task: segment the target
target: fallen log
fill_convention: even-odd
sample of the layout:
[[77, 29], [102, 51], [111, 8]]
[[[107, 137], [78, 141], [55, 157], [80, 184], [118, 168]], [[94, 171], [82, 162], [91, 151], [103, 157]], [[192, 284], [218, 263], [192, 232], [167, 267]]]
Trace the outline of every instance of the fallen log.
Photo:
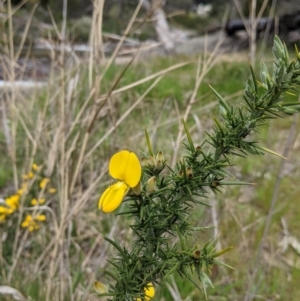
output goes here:
[[[279, 36], [283, 37], [288, 36], [289, 32], [296, 31], [300, 31], [300, 11], [297, 11], [291, 14], [285, 14], [278, 17], [278, 24], [277, 28]], [[225, 27], [225, 31], [228, 36], [234, 36], [237, 32], [242, 30], [246, 31], [246, 28], [251, 28], [251, 20], [247, 19], [245, 20], [237, 19], [228, 21]], [[258, 34], [265, 31], [268, 27], [271, 33], [275, 31], [275, 18], [262, 18], [258, 20], [256, 29]]]
[[[228, 36], [234, 36], [236, 33], [237, 32], [241, 30], [245, 30], [251, 26], [251, 21], [248, 19], [244, 21], [239, 19], [235, 19], [228, 22], [225, 27], [225, 30]], [[257, 33], [259, 33], [266, 30], [269, 22], [270, 24], [270, 29], [273, 29], [274, 25], [274, 20], [269, 18], [263, 18], [258, 21], [256, 29]]]

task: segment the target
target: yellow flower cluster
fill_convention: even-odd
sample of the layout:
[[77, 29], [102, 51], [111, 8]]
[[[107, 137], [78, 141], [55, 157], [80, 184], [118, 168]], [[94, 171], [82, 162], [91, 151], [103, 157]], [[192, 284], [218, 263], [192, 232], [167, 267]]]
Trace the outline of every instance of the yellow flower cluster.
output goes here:
[[17, 193], [5, 199], [4, 204], [0, 206], [0, 223], [6, 220], [6, 217], [12, 214], [19, 208], [19, 204], [20, 198], [21, 195]]
[[37, 230], [41, 227], [40, 226], [39, 222], [42, 222], [46, 220], [46, 216], [44, 214], [40, 214], [34, 217], [31, 215], [27, 215], [23, 222], [22, 221], [21, 227], [24, 228], [28, 228], [28, 231], [33, 232], [31, 231]]
[[[45, 177], [41, 179], [39, 183], [39, 188], [42, 189], [48, 188], [47, 191], [48, 192], [51, 194], [52, 194], [56, 193], [56, 189], [52, 187], [48, 187], [50, 182], [50, 179], [46, 177]], [[40, 170], [40, 167], [36, 164], [34, 163], [32, 166], [32, 170], [26, 174], [25, 173], [22, 177], [25, 182], [25, 183], [22, 184], [26, 184], [26, 180], [27, 181], [33, 178], [35, 174], [33, 173]]]
[[[28, 228], [28, 231], [31, 232], [40, 229], [40, 223], [45, 221], [47, 217], [43, 214], [39, 214], [35, 216], [27, 214], [21, 225], [22, 228]], [[49, 187], [50, 179], [46, 177], [45, 177], [40, 180], [39, 184], [39, 188], [45, 190], [48, 186], [48, 190], [47, 191], [51, 194], [56, 193], [56, 189], [54, 188]], [[34, 171], [38, 171], [40, 168], [37, 164], [33, 164], [32, 167], [33, 172], [31, 170], [27, 175], [23, 175], [23, 179], [27, 180], [31, 179], [34, 175]], [[41, 205], [45, 203], [45, 198], [38, 198], [40, 199], [33, 198], [30, 203], [33, 206], [37, 206]]]
[[[154, 296], [155, 295], [155, 291], [153, 283], [148, 283], [146, 287], [144, 288], [144, 292], [145, 296], [143, 300], [147, 301], [151, 300]], [[95, 281], [93, 285], [95, 290], [98, 294], [103, 294], [108, 293], [108, 288], [105, 284], [101, 283], [103, 282]], [[138, 301], [142, 301], [142, 299], [141, 298], [137, 298], [134, 300]]]
[[[36, 173], [41, 169], [38, 165], [34, 163], [30, 171], [22, 176], [23, 181], [22, 182], [20, 189], [18, 189], [16, 193], [5, 199], [0, 206], [0, 223], [4, 223], [8, 216], [12, 215], [15, 211], [19, 209], [21, 196], [25, 194], [28, 189], [29, 185], [29, 181], [33, 179], [36, 175]], [[33, 215], [27, 214], [22, 223], [21, 224], [21, 228], [27, 228], [31, 232], [40, 228], [40, 222], [46, 221], [46, 216], [43, 214]], [[51, 187], [49, 178], [43, 177], [38, 183], [39, 188], [44, 191], [47, 189], [46, 191], [51, 194], [56, 193], [56, 188]], [[33, 197], [29, 203], [33, 206], [38, 206], [43, 204], [46, 202], [45, 198], [41, 198], [37, 199]]]
[[36, 206], [41, 205], [45, 203], [45, 199], [44, 198], [38, 199], [38, 200], [34, 198], [34, 199], [31, 200], [31, 204], [32, 206]]
[[47, 187], [49, 186], [48, 184], [50, 183], [50, 179], [46, 177], [42, 179], [39, 184], [40, 189], [44, 189], [47, 188], [47, 192], [51, 194], [55, 194], [57, 191], [56, 189], [52, 187]]
[[118, 208], [130, 188], [135, 188], [139, 184], [141, 176], [141, 166], [138, 158], [135, 153], [126, 150], [122, 150], [111, 157], [109, 164], [109, 174], [115, 179], [119, 180], [118, 182], [108, 187], [104, 192], [100, 198], [98, 204], [99, 209], [106, 213], [111, 212]]
[[160, 150], [154, 158], [154, 156], [150, 156], [146, 158], [142, 158], [142, 160], [141, 161], [143, 166], [146, 166], [151, 167], [159, 171], [160, 171], [164, 168], [165, 164], [165, 160], [164, 155]]

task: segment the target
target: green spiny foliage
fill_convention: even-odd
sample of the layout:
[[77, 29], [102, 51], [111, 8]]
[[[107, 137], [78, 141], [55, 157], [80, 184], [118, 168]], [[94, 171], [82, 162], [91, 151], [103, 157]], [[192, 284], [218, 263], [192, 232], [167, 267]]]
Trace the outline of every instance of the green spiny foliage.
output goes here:
[[[212, 89], [219, 99], [220, 119], [214, 118], [215, 125], [213, 130], [202, 143], [195, 144], [190, 135], [186, 124], [183, 122], [188, 141], [184, 146], [187, 154], [173, 167], [167, 165], [162, 152], [158, 152], [155, 156], [147, 134], [146, 135], [149, 152], [142, 161], [143, 165], [142, 192], [138, 195], [131, 194], [125, 198], [128, 209], [119, 213], [133, 222], [129, 225], [135, 234], [135, 238], [132, 242], [131, 248], [122, 247], [118, 242], [106, 238], [115, 248], [118, 254], [109, 261], [113, 267], [113, 271], [105, 271], [115, 282], [110, 292], [101, 295], [110, 296], [113, 301], [129, 301], [138, 299], [149, 300], [144, 294], [144, 289], [150, 283], [160, 284], [170, 275], [176, 272], [189, 280], [206, 294], [206, 287], [213, 285], [208, 275], [213, 265], [218, 263], [227, 266], [216, 258], [228, 251], [230, 247], [218, 252], [215, 249], [215, 241], [209, 241], [200, 248], [196, 245], [188, 246], [188, 238], [196, 231], [202, 231], [210, 227], [198, 228], [189, 223], [192, 207], [199, 205], [207, 205], [202, 201], [207, 195], [208, 191], [219, 192], [221, 187], [227, 185], [244, 185], [248, 183], [240, 182], [226, 182], [227, 173], [226, 169], [231, 165], [231, 157], [236, 156], [248, 157], [248, 154], [262, 155], [267, 149], [259, 145], [257, 140], [250, 135], [270, 120], [299, 112], [300, 108], [299, 103], [286, 103], [284, 99], [286, 93], [294, 92], [299, 93], [300, 81], [300, 54], [296, 48], [296, 59], [290, 63], [286, 46], [275, 36], [273, 51], [275, 57], [273, 74], [270, 74], [265, 65], [261, 65], [260, 82], [256, 79], [252, 69], [244, 93], [245, 106], [235, 107], [228, 105], [218, 93]], [[179, 237], [179, 242], [174, 244], [173, 237]], [[169, 174], [161, 173], [168, 168]]]

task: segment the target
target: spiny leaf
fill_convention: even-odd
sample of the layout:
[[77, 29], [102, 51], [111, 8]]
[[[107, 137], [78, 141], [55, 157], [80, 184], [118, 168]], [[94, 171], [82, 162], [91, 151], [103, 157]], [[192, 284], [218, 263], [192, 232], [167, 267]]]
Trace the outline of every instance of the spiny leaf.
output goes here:
[[189, 131], [185, 121], [184, 120], [183, 118], [182, 121], [184, 127], [185, 133], [186, 133], [189, 144], [190, 147], [192, 152], [195, 152], [195, 147], [193, 142]]

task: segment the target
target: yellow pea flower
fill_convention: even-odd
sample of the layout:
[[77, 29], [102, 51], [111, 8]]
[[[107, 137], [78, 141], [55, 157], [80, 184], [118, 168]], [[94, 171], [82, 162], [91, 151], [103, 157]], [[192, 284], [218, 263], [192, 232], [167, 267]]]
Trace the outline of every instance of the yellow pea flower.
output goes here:
[[37, 223], [35, 222], [34, 221], [33, 217], [31, 215], [27, 215], [21, 225], [22, 228], [28, 228], [31, 233], [33, 230], [37, 230], [39, 227]]
[[20, 195], [16, 194], [5, 199], [4, 206], [2, 204], [0, 207], [0, 223], [3, 223], [8, 215], [10, 215], [14, 213], [19, 207], [19, 205]]
[[23, 182], [21, 185], [21, 188], [17, 190], [17, 192], [16, 193], [21, 196], [22, 195], [26, 192], [28, 184]]
[[24, 189], [18, 189], [17, 192], [18, 195], [22, 195], [24, 193]]
[[42, 190], [44, 187], [46, 187], [46, 186], [50, 181], [50, 179], [48, 178], [43, 178], [40, 183], [39, 186]]
[[[148, 283], [146, 287], [144, 289], [145, 296], [144, 300], [148, 301], [152, 299], [153, 298], [155, 294], [155, 290], [153, 284], [154, 283]], [[142, 299], [140, 298], [136, 298], [136, 301], [142, 301]]]
[[33, 205], [34, 206], [44, 204], [45, 203], [45, 199], [43, 198], [42, 198], [38, 200], [34, 198], [33, 200], [32, 198], [31, 205]]
[[5, 202], [6, 204], [9, 208], [11, 212], [12, 213], [7, 213], [9, 214], [13, 213], [15, 211], [19, 208], [19, 204], [20, 196], [19, 194], [14, 194], [16, 195], [13, 195], [5, 199]]
[[127, 192], [128, 192], [129, 188], [124, 182], [117, 182], [106, 189], [102, 195], [99, 201], [99, 209], [107, 213], [110, 212], [114, 211], [115, 209], [119, 207], [123, 199]]
[[34, 177], [34, 173], [31, 171], [27, 174], [22, 175], [23, 180], [25, 180], [32, 179]]
[[108, 187], [104, 192], [100, 198], [98, 204], [99, 209], [106, 213], [114, 211], [115, 209], [119, 207], [123, 199], [130, 188], [133, 188], [138, 185], [141, 177], [141, 166], [138, 158], [135, 153], [126, 150], [122, 150], [111, 157], [109, 164], [109, 174], [115, 179], [119, 180], [118, 182]]
[[2, 218], [5, 218], [7, 214], [8, 215], [9, 215], [13, 213], [14, 211], [12, 208], [4, 206], [0, 206], [0, 214], [5, 216]]
[[37, 164], [33, 163], [32, 165], [32, 169], [36, 171], [37, 169], [38, 171], [39, 167]]
[[46, 216], [43, 214], [41, 214], [35, 217], [35, 219], [39, 221], [45, 221], [46, 220]]
[[50, 194], [55, 194], [57, 191], [57, 189], [55, 188], [49, 188], [48, 191]]
[[46, 220], [46, 216], [42, 214], [41, 214], [34, 217], [30, 215], [27, 215], [23, 222], [22, 221], [21, 227], [24, 228], [28, 228], [28, 231], [31, 232], [40, 228], [40, 226], [37, 222], [37, 221], [41, 222]]

